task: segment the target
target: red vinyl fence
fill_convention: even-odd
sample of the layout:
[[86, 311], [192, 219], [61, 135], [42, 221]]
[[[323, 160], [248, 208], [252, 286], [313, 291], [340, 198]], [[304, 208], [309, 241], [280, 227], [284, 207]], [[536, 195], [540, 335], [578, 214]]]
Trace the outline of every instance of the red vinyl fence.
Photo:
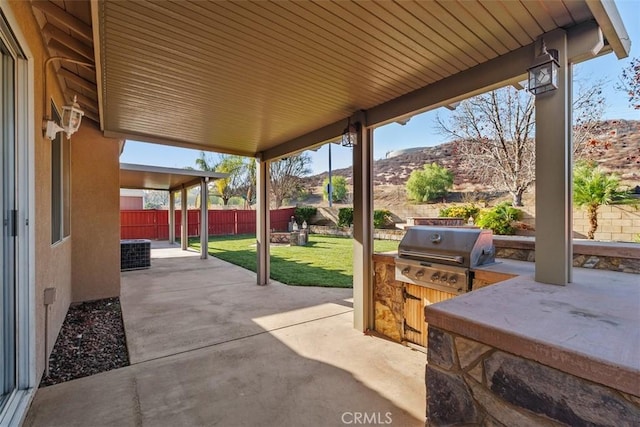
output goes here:
[[[128, 210], [120, 212], [121, 239], [136, 239], [169, 240], [168, 210]], [[256, 234], [256, 210], [208, 210], [208, 235], [215, 235]], [[270, 226], [273, 231], [286, 231], [291, 217], [294, 215], [295, 208], [270, 210]], [[188, 237], [195, 237], [200, 236], [200, 209], [188, 210]], [[175, 210], [175, 236], [179, 239], [182, 220], [181, 210]]]

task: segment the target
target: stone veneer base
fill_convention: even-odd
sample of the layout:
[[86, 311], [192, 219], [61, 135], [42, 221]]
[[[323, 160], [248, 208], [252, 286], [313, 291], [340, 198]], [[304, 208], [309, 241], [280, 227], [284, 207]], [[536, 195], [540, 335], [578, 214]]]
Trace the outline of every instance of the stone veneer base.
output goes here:
[[574, 273], [574, 282], [566, 286], [557, 286], [538, 283], [528, 276], [522, 276], [446, 301], [425, 307], [426, 320], [429, 325], [429, 340], [427, 378], [427, 400], [429, 423], [435, 425], [475, 424], [480, 425], [640, 425], [640, 285], [636, 275], [579, 269]]

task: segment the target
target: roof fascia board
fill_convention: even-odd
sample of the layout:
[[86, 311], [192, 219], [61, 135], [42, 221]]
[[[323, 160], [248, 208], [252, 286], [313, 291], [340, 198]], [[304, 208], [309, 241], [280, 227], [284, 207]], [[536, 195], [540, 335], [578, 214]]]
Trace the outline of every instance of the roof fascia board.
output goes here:
[[255, 153], [235, 150], [214, 146], [205, 146], [174, 139], [164, 138], [160, 138], [156, 136], [150, 135], [116, 131], [108, 130], [103, 130], [103, 135], [108, 138], [119, 138], [133, 141], [153, 143], [197, 150], [202, 151], [236, 155], [248, 157], [255, 157]]
[[601, 29], [607, 41], [612, 48], [618, 59], [622, 59], [628, 57], [630, 52], [631, 41], [614, 1], [608, 0], [586, 0], [586, 3]]
[[157, 166], [133, 164], [127, 163], [120, 163], [120, 169], [126, 171], [143, 172], [189, 176], [197, 177], [198, 180], [202, 178], [208, 178], [219, 179], [226, 178], [230, 175], [225, 173], [188, 169], [170, 168]]
[[92, 24], [94, 56], [97, 91], [96, 89], [97, 99], [100, 131], [104, 131], [104, 114], [105, 116], [103, 105], [103, 84], [102, 77], [103, 75], [101, 49], [102, 41], [100, 34], [101, 25], [99, 12], [100, 4], [98, 0], [91, 0], [90, 5]]

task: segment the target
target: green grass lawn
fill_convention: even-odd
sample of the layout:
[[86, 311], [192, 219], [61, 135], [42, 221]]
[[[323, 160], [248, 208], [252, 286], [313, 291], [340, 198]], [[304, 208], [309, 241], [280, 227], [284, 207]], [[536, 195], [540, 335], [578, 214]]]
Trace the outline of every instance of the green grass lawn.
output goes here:
[[[271, 278], [290, 285], [307, 286], [341, 287], [348, 288], [352, 287], [353, 241], [349, 238], [311, 234], [309, 238], [309, 244], [305, 246], [285, 246], [271, 245]], [[254, 235], [243, 235], [239, 236], [218, 236], [209, 238], [209, 254], [252, 271], [256, 272], [256, 240]], [[396, 251], [399, 242], [375, 240], [373, 249], [377, 252]], [[200, 240], [190, 240], [190, 246], [200, 251]]]

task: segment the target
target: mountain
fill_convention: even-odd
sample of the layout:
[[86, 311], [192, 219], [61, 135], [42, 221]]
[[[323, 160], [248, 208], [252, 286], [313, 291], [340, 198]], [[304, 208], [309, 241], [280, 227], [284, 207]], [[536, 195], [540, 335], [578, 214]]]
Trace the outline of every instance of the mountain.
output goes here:
[[[404, 185], [413, 170], [421, 168], [425, 164], [434, 162], [451, 170], [454, 174], [456, 188], [469, 185], [482, 187], [482, 183], [468, 173], [465, 169], [460, 167], [461, 159], [455, 149], [456, 142], [448, 142], [432, 147], [424, 147], [399, 150], [388, 153], [386, 158], [374, 161], [374, 185]], [[614, 172], [620, 176], [624, 184], [633, 186], [640, 185], [640, 120], [607, 120], [600, 124], [603, 136], [596, 146], [594, 158], [602, 168], [610, 172]], [[321, 186], [324, 179], [328, 177], [328, 172], [305, 178], [305, 184], [310, 187]], [[352, 168], [344, 168], [332, 171], [334, 176], [340, 175], [345, 177], [351, 182]]]

